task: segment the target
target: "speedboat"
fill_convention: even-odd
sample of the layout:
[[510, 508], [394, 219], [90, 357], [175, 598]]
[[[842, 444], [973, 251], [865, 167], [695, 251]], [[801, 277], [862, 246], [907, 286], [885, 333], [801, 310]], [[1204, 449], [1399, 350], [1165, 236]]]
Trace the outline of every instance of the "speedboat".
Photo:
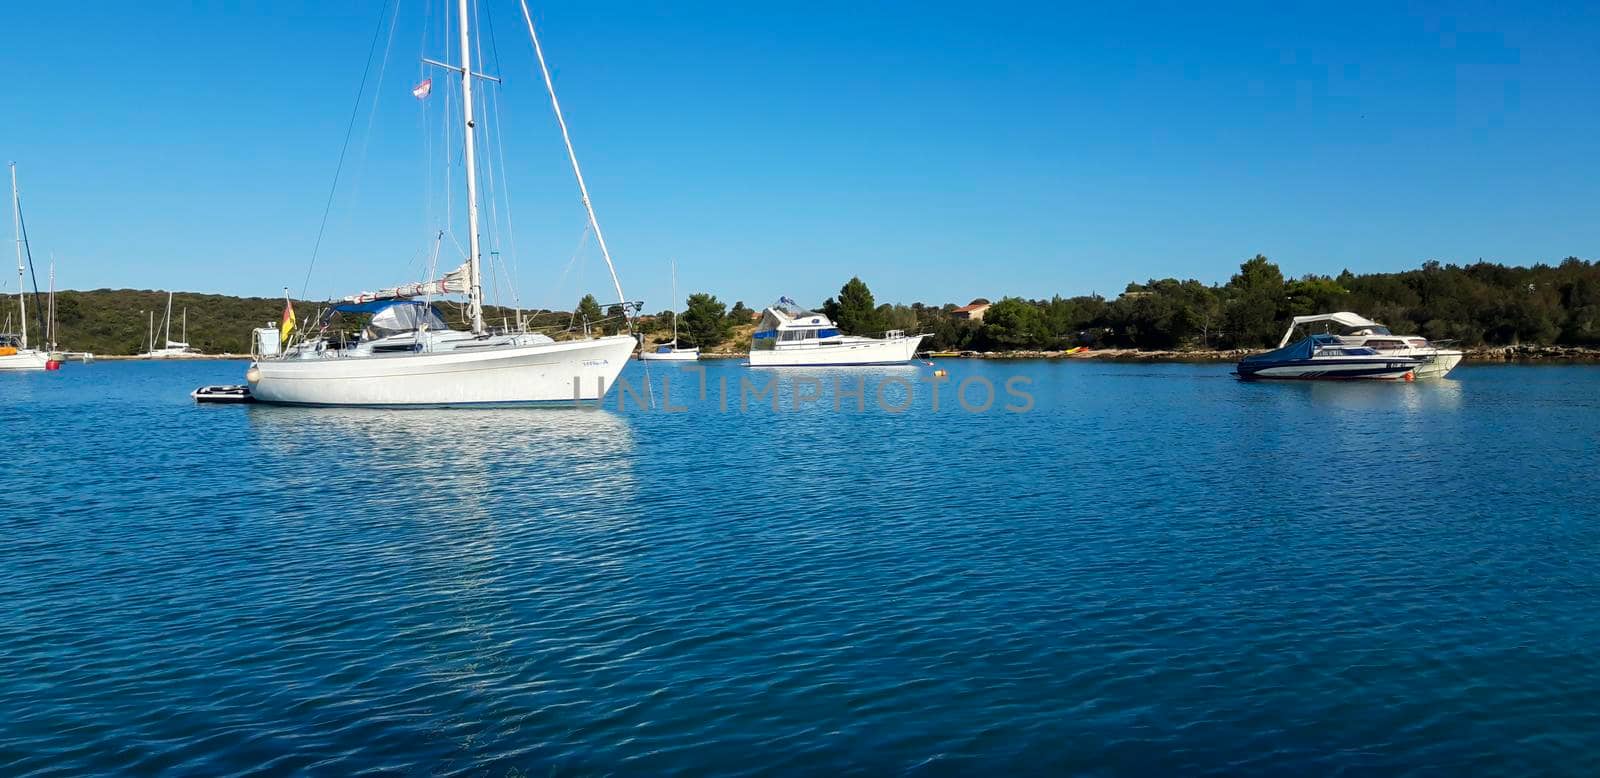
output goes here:
[[1338, 312], [1294, 317], [1280, 344], [1280, 348], [1286, 345], [1300, 327], [1306, 326], [1309, 333], [1314, 325], [1322, 324], [1324, 332], [1336, 328], [1339, 341], [1347, 345], [1368, 347], [1385, 356], [1399, 356], [1416, 358], [1422, 362], [1413, 373], [1416, 379], [1442, 378], [1461, 362], [1464, 353], [1458, 349], [1441, 347], [1450, 341], [1431, 342], [1426, 338], [1415, 335], [1396, 335], [1383, 325], [1351, 312]]
[[877, 365], [903, 364], [912, 360], [924, 335], [907, 335], [901, 330], [888, 331], [883, 338], [844, 335], [826, 315], [800, 309], [785, 298], [778, 305], [766, 308], [754, 334], [749, 360], [751, 367]]
[[1412, 380], [1423, 361], [1415, 357], [1384, 355], [1369, 347], [1345, 344], [1338, 336], [1328, 334], [1313, 334], [1289, 345], [1261, 354], [1246, 357], [1237, 364], [1237, 375], [1243, 379], [1305, 379], [1328, 380], [1369, 379], [1386, 380]]

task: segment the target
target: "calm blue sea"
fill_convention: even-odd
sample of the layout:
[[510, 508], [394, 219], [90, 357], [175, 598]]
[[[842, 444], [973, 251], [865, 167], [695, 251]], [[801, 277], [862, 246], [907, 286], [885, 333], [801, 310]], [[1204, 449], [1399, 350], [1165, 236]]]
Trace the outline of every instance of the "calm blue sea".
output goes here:
[[[784, 774], [1250, 774], [1597, 775], [1600, 759], [1600, 368], [1464, 366], [1448, 382], [1404, 384], [1238, 383], [1223, 365], [947, 361], [940, 364], [978, 396], [986, 380], [999, 391], [988, 413], [967, 412], [946, 392], [933, 412], [925, 367], [863, 370], [865, 409], [813, 401], [806, 375], [780, 372], [781, 411], [757, 400], [739, 412], [739, 379], [771, 375], [711, 362], [704, 402], [693, 372], [651, 366], [656, 409], [608, 409], [362, 411], [195, 406], [186, 394], [199, 383], [239, 383], [244, 363], [101, 363], [44, 375], [0, 375], [5, 482], [0, 495], [0, 775], [105, 773]], [[1010, 377], [1034, 400], [1029, 412], [1004, 411]], [[663, 412], [662, 379], [671, 376], [676, 413]], [[722, 377], [733, 395], [725, 412], [717, 401]], [[909, 409], [879, 409], [876, 391]]]

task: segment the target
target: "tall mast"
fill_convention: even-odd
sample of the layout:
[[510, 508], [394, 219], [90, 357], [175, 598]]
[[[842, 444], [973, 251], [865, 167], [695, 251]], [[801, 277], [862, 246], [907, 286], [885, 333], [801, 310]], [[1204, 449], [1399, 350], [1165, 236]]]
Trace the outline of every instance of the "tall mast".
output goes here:
[[[553, 81], [533, 24], [527, 0], [520, 0], [520, 4], [535, 51], [540, 68], [575, 176], [579, 191], [598, 245], [609, 270], [619, 302], [623, 305], [626, 314], [628, 302], [623, 292], [616, 269], [597, 219], [554, 88]], [[627, 321], [632, 327], [632, 318]]]
[[18, 268], [19, 287], [18, 296], [19, 309], [21, 322], [21, 348], [26, 349], [28, 345], [27, 338], [27, 321], [24, 280], [23, 239], [22, 235], [20, 209], [20, 199], [17, 183], [16, 164], [12, 161], [10, 168], [13, 193], [14, 226]]
[[164, 346], [171, 343], [170, 336], [170, 316], [172, 305], [173, 293], [169, 290], [169, 299], [164, 320]]
[[677, 350], [678, 344], [678, 314], [676, 310], [676, 297], [677, 293], [676, 278], [676, 267], [675, 260], [672, 260], [671, 265], [672, 278], [673, 300], [674, 309], [672, 309], [673, 315], [673, 348]]
[[52, 251], [50, 260], [48, 304], [47, 315], [46, 345], [48, 350], [55, 351], [57, 335], [56, 328], [54, 280], [54, 260]]
[[472, 331], [476, 334], [483, 334], [482, 295], [478, 204], [475, 157], [475, 125], [473, 107], [471, 44], [469, 29], [469, 0], [459, 0], [461, 64], [460, 71], [463, 100], [466, 181], [467, 185], [469, 234], [468, 283], [469, 309], [472, 320]]

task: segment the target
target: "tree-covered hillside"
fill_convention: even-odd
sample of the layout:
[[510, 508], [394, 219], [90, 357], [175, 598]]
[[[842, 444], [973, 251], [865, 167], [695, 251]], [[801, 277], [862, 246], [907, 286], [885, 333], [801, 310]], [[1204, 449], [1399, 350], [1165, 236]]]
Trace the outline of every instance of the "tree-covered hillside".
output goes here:
[[[62, 349], [108, 355], [130, 355], [144, 352], [148, 346], [153, 311], [156, 344], [160, 346], [166, 335], [163, 322], [167, 306], [166, 291], [101, 289], [90, 291], [59, 291], [56, 295], [57, 342]], [[206, 354], [249, 354], [251, 329], [279, 323], [284, 309], [284, 298], [235, 297], [222, 295], [176, 292], [172, 300], [171, 339], [184, 340], [184, 313], [187, 308], [187, 343]], [[564, 328], [572, 318], [568, 312], [523, 312], [535, 327]], [[30, 294], [28, 307], [30, 339], [37, 344], [43, 340], [39, 335], [44, 296], [39, 296], [39, 306]], [[301, 326], [307, 326], [326, 301], [295, 301], [296, 315]], [[493, 327], [516, 318], [512, 310], [486, 306], [485, 319]], [[14, 296], [5, 299], [0, 324], [18, 330], [16, 301]], [[440, 307], [454, 324], [464, 322], [463, 306], [443, 303]]]
[[[1600, 263], [1570, 257], [1556, 265], [1517, 267], [1485, 262], [1462, 266], [1428, 262], [1418, 269], [1395, 273], [1319, 275], [1288, 278], [1267, 257], [1249, 258], [1225, 285], [1170, 278], [1130, 284], [1115, 300], [1097, 296], [997, 299], [978, 321], [954, 316], [955, 304], [879, 304], [865, 282], [853, 277], [819, 307], [847, 333], [873, 335], [889, 329], [931, 334], [926, 346], [932, 349], [1016, 350], [1059, 349], [1078, 345], [1151, 349], [1208, 348], [1258, 348], [1277, 343], [1290, 316], [1348, 310], [1382, 322], [1397, 332], [1458, 341], [1463, 345], [1600, 345]], [[66, 349], [104, 354], [136, 354], [146, 349], [151, 311], [155, 311], [158, 344], [167, 293], [147, 290], [60, 291], [57, 296], [58, 343]], [[181, 312], [188, 310], [188, 342], [205, 353], [248, 353], [250, 329], [279, 321], [283, 299], [178, 293], [173, 302], [173, 339], [181, 340]], [[712, 294], [699, 291], [679, 306], [679, 342], [713, 349], [730, 340], [735, 329], [749, 327], [752, 313], [741, 301], [728, 308]], [[591, 295], [568, 311], [524, 312], [531, 327], [561, 338], [584, 330], [617, 333], [626, 325], [619, 305], [603, 311]], [[670, 338], [671, 310], [638, 320], [636, 329], [658, 341]], [[493, 328], [515, 323], [514, 311], [488, 306], [484, 319]], [[296, 302], [297, 315], [304, 327], [325, 302]], [[443, 302], [440, 306], [454, 325], [465, 327], [464, 305]], [[12, 330], [17, 328], [14, 296], [1, 309]], [[30, 329], [37, 343], [37, 314], [30, 303]]]

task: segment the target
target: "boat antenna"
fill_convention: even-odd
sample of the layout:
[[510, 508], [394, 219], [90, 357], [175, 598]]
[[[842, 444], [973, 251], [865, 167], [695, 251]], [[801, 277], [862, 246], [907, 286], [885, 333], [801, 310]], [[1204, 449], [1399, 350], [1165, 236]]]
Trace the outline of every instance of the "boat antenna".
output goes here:
[[519, 0], [540, 68], [577, 182], [582, 200], [599, 247], [606, 263], [619, 300], [624, 308], [624, 315], [631, 333], [637, 310], [630, 314], [628, 299], [623, 292], [616, 269], [597, 219], [554, 88], [552, 79], [540, 45], [526, 0]]

